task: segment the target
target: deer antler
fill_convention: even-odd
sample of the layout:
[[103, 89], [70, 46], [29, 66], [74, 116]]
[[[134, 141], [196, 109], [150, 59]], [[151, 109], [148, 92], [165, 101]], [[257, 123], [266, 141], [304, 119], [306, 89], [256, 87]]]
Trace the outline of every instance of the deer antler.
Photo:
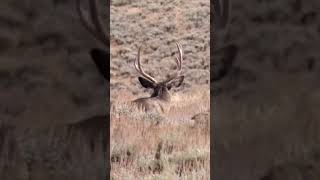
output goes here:
[[89, 23], [89, 22], [85, 15], [86, 13], [88, 17], [88, 15], [86, 12], [85, 13], [81, 7], [81, 5], [80, 0], [76, 0], [77, 6], [77, 11], [80, 17], [80, 19], [84, 27], [98, 40], [102, 42], [105, 46], [109, 46], [108, 41], [109, 40], [108, 36], [105, 32], [102, 25], [101, 21], [98, 15], [98, 12], [96, 0], [89, 0], [90, 12], [89, 18], [91, 19], [92, 23]]
[[229, 0], [222, 0], [222, 3], [221, 5], [220, 2], [221, 0], [214, 0], [214, 19], [214, 23], [216, 28], [222, 29], [226, 27], [229, 17]]
[[140, 57], [141, 45], [138, 50], [138, 54], [134, 62], [135, 67], [138, 72], [144, 77], [149, 80], [153, 82], [153, 83], [157, 83], [157, 81], [150, 75], [144, 72], [144, 71], [141, 66]]
[[183, 54], [182, 47], [180, 43], [178, 42], [176, 42], [176, 45], [178, 49], [179, 54], [180, 55], [176, 56], [176, 63], [178, 67], [178, 72], [174, 75], [166, 80], [165, 82], [168, 82], [178, 77], [179, 76], [180, 76], [182, 68]]
[[[179, 42], [176, 42], [176, 45], [178, 49], [179, 54], [180, 55], [176, 56], [176, 63], [178, 67], [178, 72], [173, 76], [167, 79], [165, 82], [168, 82], [174, 79], [179, 76], [180, 76], [182, 67], [183, 55], [183, 53], [181, 45]], [[144, 71], [141, 66], [140, 57], [141, 45], [138, 50], [138, 53], [137, 57], [134, 62], [135, 68], [141, 75], [147, 79], [155, 83], [157, 83], [157, 81], [150, 75], [144, 72]]]
[[182, 47], [180, 43], [178, 42], [176, 42], [177, 47], [179, 52], [179, 57], [176, 57], [176, 62], [178, 67], [178, 71], [177, 76], [179, 76], [181, 72], [182, 67], [183, 55]]

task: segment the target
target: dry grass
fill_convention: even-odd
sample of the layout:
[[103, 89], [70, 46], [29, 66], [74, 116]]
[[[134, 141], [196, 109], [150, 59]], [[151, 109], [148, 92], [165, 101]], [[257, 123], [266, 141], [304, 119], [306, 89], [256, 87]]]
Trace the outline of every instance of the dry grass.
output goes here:
[[[204, 126], [193, 116], [200, 114], [209, 115], [210, 108], [209, 87], [209, 26], [210, 5], [208, 0], [193, 0], [189, 2], [164, 0], [159, 1], [113, 0], [111, 4], [110, 20], [111, 44], [110, 54], [111, 58], [110, 67], [111, 80], [110, 84], [112, 105], [110, 114], [111, 118], [110, 127], [111, 135], [110, 139], [111, 163], [111, 178], [117, 179], [209, 179], [209, 169], [210, 139], [209, 126]], [[184, 83], [173, 93], [172, 107], [167, 114], [163, 115], [154, 113], [143, 113], [126, 103], [138, 97], [149, 96], [148, 89], [142, 89], [137, 79], [138, 75], [134, 68], [133, 63], [139, 46], [143, 45], [142, 59], [146, 72], [158, 79], [164, 78], [175, 71], [174, 55], [176, 51], [174, 41], [179, 41], [183, 47], [184, 52], [183, 73], [185, 77]], [[208, 117], [199, 120], [208, 121]]]
[[209, 175], [210, 139], [209, 126], [207, 126], [207, 130], [203, 132], [203, 127], [197, 125], [192, 122], [191, 117], [196, 114], [209, 111], [209, 88], [203, 88], [196, 92], [192, 92], [175, 96], [174, 99], [174, 105], [168, 114], [164, 115], [153, 113], [144, 113], [125, 103], [125, 99], [128, 100], [126, 96], [119, 95], [111, 111], [111, 148], [111, 177], [114, 179], [176, 179], [180, 178], [195, 179], [208, 179]]

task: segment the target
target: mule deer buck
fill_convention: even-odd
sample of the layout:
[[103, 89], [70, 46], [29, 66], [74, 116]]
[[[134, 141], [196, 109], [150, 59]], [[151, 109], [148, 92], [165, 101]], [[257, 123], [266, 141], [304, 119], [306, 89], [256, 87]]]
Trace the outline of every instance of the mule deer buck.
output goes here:
[[[104, 78], [107, 82], [106, 90], [109, 95], [109, 78], [110, 76], [109, 71], [110, 67], [109, 60], [109, 36], [104, 29], [98, 14], [98, 8], [96, 0], [88, 0], [89, 6], [89, 13], [87, 13], [82, 9], [80, 0], [76, 0], [76, 4], [77, 12], [80, 18], [81, 23], [95, 38], [97, 40], [102, 43], [105, 49], [99, 48], [91, 48], [90, 53], [91, 58], [94, 62], [100, 73]], [[109, 142], [110, 135], [109, 131], [110, 123], [107, 115], [99, 115], [74, 123], [68, 125], [69, 130], [72, 134], [76, 133], [85, 136], [90, 147], [93, 150], [96, 146], [101, 147], [105, 157], [104, 158], [106, 163], [107, 173], [109, 173], [110, 169], [110, 153], [109, 149], [110, 145], [110, 140]], [[107, 103], [110, 102], [106, 98]], [[103, 141], [99, 141], [100, 138]], [[89, 22], [88, 17], [90, 20]]]
[[161, 113], [167, 112], [170, 108], [171, 96], [170, 91], [172, 87], [179, 87], [182, 83], [185, 77], [181, 73], [183, 58], [183, 52], [180, 43], [175, 43], [178, 49], [179, 55], [176, 59], [176, 63], [178, 68], [178, 72], [174, 75], [170, 77], [163, 81], [158, 81], [153, 77], [145, 72], [142, 68], [141, 63], [140, 56], [141, 46], [138, 50], [138, 54], [134, 62], [135, 69], [142, 75], [138, 79], [141, 85], [145, 88], [149, 88], [153, 90], [152, 96], [143, 98], [139, 98], [131, 102], [139, 109], [145, 111], [155, 111]]

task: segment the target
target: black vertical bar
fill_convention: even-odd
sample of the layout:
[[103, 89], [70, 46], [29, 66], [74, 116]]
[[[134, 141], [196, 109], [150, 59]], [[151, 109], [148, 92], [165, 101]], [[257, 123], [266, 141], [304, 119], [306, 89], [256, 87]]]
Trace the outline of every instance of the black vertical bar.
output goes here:
[[[110, 160], [110, 115], [109, 117], [110, 111], [110, 69], [110, 55], [108, 55], [106, 60], [107, 62], [108, 77], [109, 77], [106, 89], [107, 94], [106, 95], [106, 105], [107, 109], [106, 128], [105, 127], [106, 133], [105, 131], [106, 137], [106, 141], [103, 141], [107, 143], [104, 147], [106, 148], [105, 154], [106, 170], [106, 179], [109, 180], [110, 178], [111, 167]], [[107, 15], [106, 19], [107, 22], [106, 33], [109, 35], [107, 36], [110, 37], [110, 4], [110, 0], [106, 0], [106, 9], [108, 17]], [[108, 47], [107, 52], [110, 52], [110, 38], [109, 37], [108, 40]]]

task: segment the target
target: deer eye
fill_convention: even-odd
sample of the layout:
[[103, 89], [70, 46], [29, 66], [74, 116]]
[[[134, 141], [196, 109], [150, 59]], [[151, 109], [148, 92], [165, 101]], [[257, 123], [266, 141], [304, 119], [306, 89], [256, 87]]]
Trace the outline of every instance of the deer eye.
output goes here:
[[168, 85], [167, 88], [169, 90], [171, 90], [172, 86], [170, 85]]

